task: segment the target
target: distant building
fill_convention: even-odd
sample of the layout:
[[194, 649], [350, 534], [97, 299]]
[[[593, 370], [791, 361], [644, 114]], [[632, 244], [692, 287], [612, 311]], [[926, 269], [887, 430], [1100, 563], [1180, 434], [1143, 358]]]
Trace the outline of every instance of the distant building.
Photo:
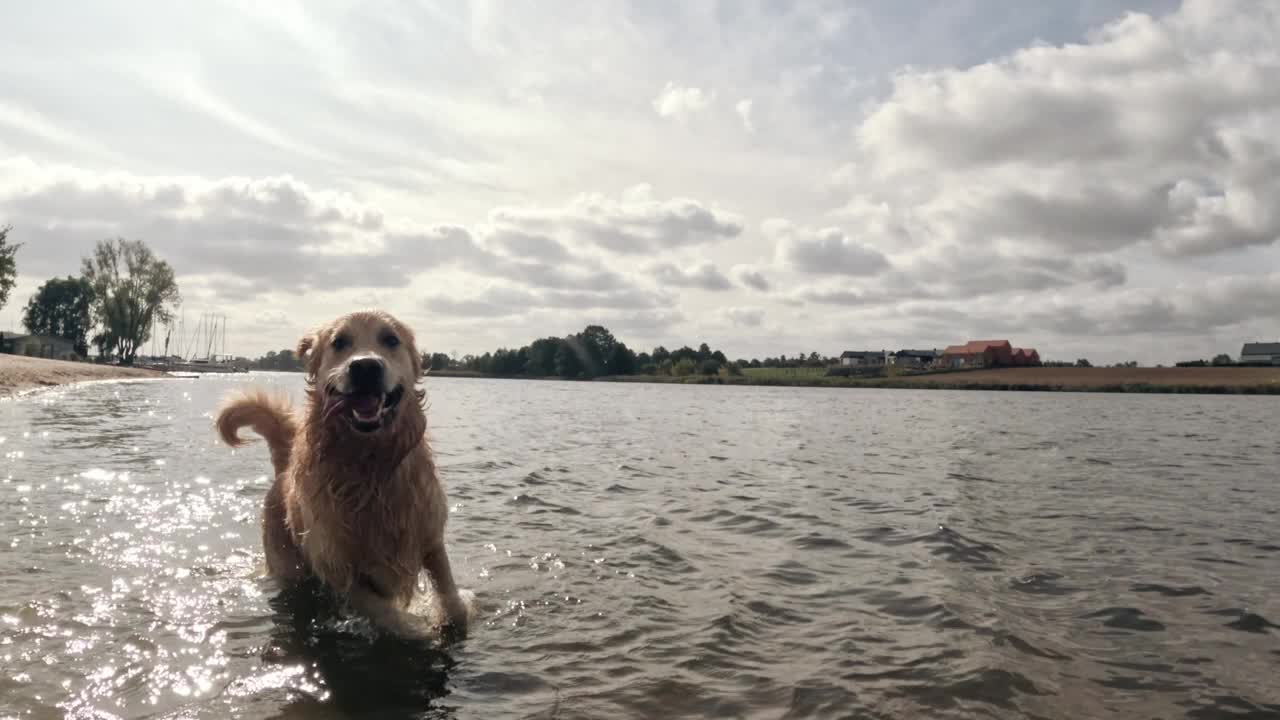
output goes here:
[[930, 365], [936, 362], [941, 353], [937, 350], [917, 350], [903, 349], [889, 355], [889, 364], [900, 367], [921, 367]]
[[1013, 349], [1008, 340], [983, 340], [981, 341], [971, 341], [963, 345], [950, 346], [944, 350], [938, 361], [939, 365], [951, 368], [972, 368], [1010, 366], [1014, 364]]
[[879, 351], [844, 351], [840, 357], [840, 365], [845, 367], [860, 366], [882, 366], [886, 364], [887, 358], [887, 352], [883, 350]]
[[1280, 341], [1271, 343], [1245, 343], [1242, 348], [1239, 363], [1244, 364], [1263, 364], [1280, 365]]
[[4, 335], [0, 340], [0, 351], [17, 355], [63, 360], [79, 360], [83, 359], [76, 352], [72, 341], [60, 337], [44, 335]]
[[1037, 351], [1033, 348], [1014, 348], [1012, 358], [1014, 366], [1037, 366], [1041, 364], [1041, 361]]

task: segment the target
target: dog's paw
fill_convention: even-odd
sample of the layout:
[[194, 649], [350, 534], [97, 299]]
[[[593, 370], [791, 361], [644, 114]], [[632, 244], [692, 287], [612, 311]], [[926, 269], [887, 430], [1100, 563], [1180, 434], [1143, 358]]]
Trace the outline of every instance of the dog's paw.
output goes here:
[[479, 612], [479, 602], [477, 596], [473, 591], [461, 588], [458, 592], [458, 597], [465, 609], [464, 617], [468, 626], [472, 625], [476, 619]]

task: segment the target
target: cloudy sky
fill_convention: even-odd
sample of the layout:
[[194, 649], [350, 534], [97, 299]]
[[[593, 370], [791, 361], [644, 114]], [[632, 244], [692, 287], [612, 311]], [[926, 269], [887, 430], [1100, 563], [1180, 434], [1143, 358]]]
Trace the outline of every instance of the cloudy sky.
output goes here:
[[777, 2], [324, 2], [95, 3], [54, 1], [0, 6], [0, 219], [19, 243], [20, 286], [0, 315], [0, 329], [12, 328], [20, 306], [43, 279], [73, 272], [96, 240], [117, 235], [146, 241], [178, 271], [189, 325], [205, 311], [228, 316], [230, 349], [243, 355], [291, 345], [306, 327], [349, 309], [374, 305], [399, 313], [417, 327], [424, 349], [467, 354], [601, 322], [636, 348], [706, 341], [735, 357], [938, 345], [1005, 336], [1055, 359], [1170, 361], [1239, 350], [1242, 340], [1280, 338], [1280, 2], [1239, 0], [1026, 2], [1019, 0]]

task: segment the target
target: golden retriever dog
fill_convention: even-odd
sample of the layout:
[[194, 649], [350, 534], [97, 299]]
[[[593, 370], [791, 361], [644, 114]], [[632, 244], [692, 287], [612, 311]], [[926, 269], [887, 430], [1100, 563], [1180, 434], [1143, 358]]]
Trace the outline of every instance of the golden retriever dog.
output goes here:
[[[315, 576], [375, 624], [398, 635], [417, 638], [461, 635], [471, 618], [472, 605], [456, 587], [443, 539], [448, 509], [425, 433], [424, 391], [417, 388], [423, 371], [411, 330], [386, 312], [369, 311], [347, 314], [303, 337], [296, 352], [306, 367], [306, 402], [299, 418], [287, 399], [256, 390], [235, 393], [219, 410], [215, 424], [222, 439], [233, 448], [245, 443], [237, 431], [248, 426], [267, 441], [276, 476], [263, 504], [262, 529], [267, 569], [272, 576], [288, 585]], [[438, 616], [434, 622], [408, 611], [421, 569], [426, 569], [436, 592]]]

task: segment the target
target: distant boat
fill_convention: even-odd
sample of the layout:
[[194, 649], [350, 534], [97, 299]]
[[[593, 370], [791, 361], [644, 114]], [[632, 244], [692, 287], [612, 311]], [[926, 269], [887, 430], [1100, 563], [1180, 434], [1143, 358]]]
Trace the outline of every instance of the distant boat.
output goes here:
[[[148, 358], [146, 363], [135, 363], [142, 367], [169, 372], [198, 373], [202, 374], [227, 373], [246, 373], [250, 371], [246, 360], [238, 361], [225, 353], [227, 328], [225, 316], [208, 313], [202, 315], [200, 323], [188, 342], [185, 343], [185, 352], [189, 355], [185, 360], [182, 356], [167, 354], [173, 329], [167, 329], [164, 342], [166, 355], [159, 357]], [[203, 347], [204, 357], [196, 357], [194, 353], [199, 351]], [[181, 329], [179, 329], [179, 341], [181, 341]], [[224, 354], [217, 353], [220, 347]]]

